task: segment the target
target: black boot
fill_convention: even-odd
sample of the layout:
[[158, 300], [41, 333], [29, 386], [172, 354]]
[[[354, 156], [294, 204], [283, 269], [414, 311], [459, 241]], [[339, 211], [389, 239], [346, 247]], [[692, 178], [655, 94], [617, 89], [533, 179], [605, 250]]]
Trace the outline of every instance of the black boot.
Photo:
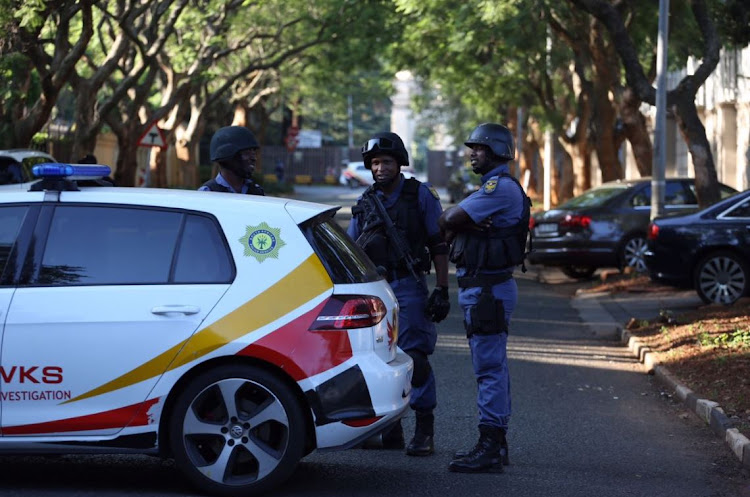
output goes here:
[[[510, 464], [509, 459], [509, 451], [506, 437], [505, 436], [505, 430], [501, 429], [502, 433], [501, 443], [500, 450], [501, 458], [503, 465], [507, 466]], [[454, 453], [453, 459], [460, 459], [467, 456], [471, 451], [471, 449], [466, 449]]]
[[454, 459], [449, 466], [449, 470], [454, 472], [471, 473], [503, 473], [503, 465], [500, 452], [501, 446], [501, 442], [504, 437], [504, 433], [502, 429], [485, 425], [479, 425], [480, 436], [476, 445], [465, 457], [458, 459]]
[[415, 433], [406, 450], [407, 455], [414, 456], [427, 456], [434, 453], [434, 416], [432, 411], [415, 411], [416, 423]]
[[405, 443], [401, 421], [399, 420], [392, 428], [384, 432], [369, 438], [363, 442], [361, 447], [364, 449], [399, 450], [404, 449]]

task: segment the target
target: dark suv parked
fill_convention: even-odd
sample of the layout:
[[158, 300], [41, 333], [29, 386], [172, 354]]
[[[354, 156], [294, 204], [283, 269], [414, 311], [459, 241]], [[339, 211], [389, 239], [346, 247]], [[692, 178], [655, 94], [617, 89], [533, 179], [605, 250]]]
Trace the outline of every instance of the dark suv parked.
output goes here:
[[[590, 277], [597, 268], [606, 267], [626, 268], [631, 267], [640, 272], [646, 272], [644, 257], [651, 206], [651, 177], [631, 180], [621, 180], [605, 183], [589, 190], [554, 209], [536, 214], [531, 218], [534, 237], [533, 250], [529, 257], [530, 263], [548, 266], [559, 266], [566, 275], [573, 278], [582, 279]], [[665, 189], [665, 209], [667, 213], [692, 211], [698, 208], [693, 178], [667, 178]], [[720, 184], [721, 197], [725, 198], [736, 192], [732, 187]]]

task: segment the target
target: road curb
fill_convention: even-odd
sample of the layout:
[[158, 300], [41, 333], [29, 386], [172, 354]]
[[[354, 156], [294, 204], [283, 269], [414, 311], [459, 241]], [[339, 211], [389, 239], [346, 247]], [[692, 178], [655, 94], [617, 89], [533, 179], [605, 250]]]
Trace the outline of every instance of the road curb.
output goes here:
[[[705, 422], [714, 433], [723, 439], [737, 459], [741, 462], [744, 467], [750, 469], [750, 440], [736, 428], [734, 428], [732, 420], [728, 418], [723, 409], [718, 403], [708, 399], [699, 398], [692, 390], [682, 383], [664, 366], [659, 363], [653, 350], [630, 333], [621, 323], [617, 323], [610, 313], [610, 319], [615, 327], [620, 340], [633, 354], [644, 367], [645, 372], [653, 375], [661, 384], [675, 393], [676, 397], [700, 419]], [[599, 301], [609, 295], [598, 294], [591, 298], [586, 298], [586, 312], [581, 312], [583, 308], [579, 305], [574, 305], [578, 310], [591, 331], [595, 336], [602, 325], [601, 318], [602, 312], [609, 313]], [[584, 295], [575, 295], [574, 303], [580, 299]], [[610, 329], [611, 324], [606, 323], [605, 328]], [[595, 317], [592, 323], [591, 317]]]

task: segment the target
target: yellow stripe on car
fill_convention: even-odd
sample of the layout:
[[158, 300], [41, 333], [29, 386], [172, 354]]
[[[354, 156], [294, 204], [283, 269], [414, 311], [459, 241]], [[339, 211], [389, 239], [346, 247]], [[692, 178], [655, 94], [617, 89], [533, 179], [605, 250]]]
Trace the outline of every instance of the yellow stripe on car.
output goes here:
[[187, 364], [251, 332], [257, 330], [294, 310], [324, 292], [332, 289], [333, 284], [317, 256], [312, 255], [299, 266], [267, 290], [209, 326], [197, 332], [187, 340], [179, 343], [138, 367], [119, 377], [85, 393], [64, 402], [70, 403], [114, 391], [148, 379]]

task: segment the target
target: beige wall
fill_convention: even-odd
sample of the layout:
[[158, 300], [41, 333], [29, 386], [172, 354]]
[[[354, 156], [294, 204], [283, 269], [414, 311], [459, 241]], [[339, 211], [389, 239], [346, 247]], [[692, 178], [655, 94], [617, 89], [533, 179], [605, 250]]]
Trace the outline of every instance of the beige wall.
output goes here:
[[94, 153], [99, 163], [110, 166], [111, 167], [113, 175], [115, 170], [118, 156], [118, 149], [116, 136], [111, 133], [102, 133], [97, 137], [97, 141]]

